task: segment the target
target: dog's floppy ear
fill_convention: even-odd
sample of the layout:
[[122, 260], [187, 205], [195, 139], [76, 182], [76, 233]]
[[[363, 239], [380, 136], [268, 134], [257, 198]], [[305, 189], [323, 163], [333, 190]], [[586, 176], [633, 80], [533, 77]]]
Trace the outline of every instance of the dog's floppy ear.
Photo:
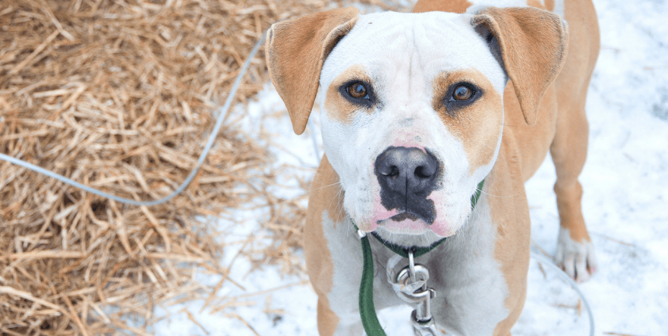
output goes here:
[[515, 8], [500, 8], [488, 7], [479, 11], [472, 19], [472, 23], [476, 29], [489, 43], [493, 53], [502, 64], [514, 87], [525, 121], [531, 125], [535, 123], [540, 102], [546, 90], [559, 73], [565, 61], [568, 43], [568, 35], [567, 28], [559, 16], [547, 11], [529, 7]]
[[295, 133], [300, 134], [304, 132], [312, 108], [317, 94], [321, 70], [325, 59], [339, 40], [353, 28], [358, 16], [358, 10], [354, 8], [343, 8], [318, 13], [273, 24], [268, 33], [268, 38], [266, 44], [266, 58], [271, 80], [287, 107]]

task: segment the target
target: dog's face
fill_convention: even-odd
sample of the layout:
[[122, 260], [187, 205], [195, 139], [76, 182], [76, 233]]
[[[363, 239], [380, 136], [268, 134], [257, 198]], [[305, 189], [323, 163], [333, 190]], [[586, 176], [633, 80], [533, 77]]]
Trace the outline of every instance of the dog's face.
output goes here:
[[471, 212], [471, 198], [478, 184], [491, 170], [500, 146], [504, 118], [502, 96], [507, 80], [501, 64], [493, 55], [489, 45], [470, 23], [471, 16], [440, 12], [413, 14], [387, 12], [360, 16], [351, 31], [341, 39], [325, 60], [320, 77], [322, 133], [326, 155], [339, 176], [344, 192], [344, 209], [361, 230], [371, 231], [380, 226], [390, 233], [417, 235], [430, 231], [441, 237], [453, 235]]
[[358, 227], [367, 232], [375, 230], [404, 237], [426, 237], [422, 242], [433, 242], [435, 238], [451, 236], [464, 224], [471, 211], [471, 198], [477, 186], [490, 172], [500, 149], [504, 121], [503, 94], [508, 78], [511, 82], [526, 123], [534, 124], [539, 103], [545, 91], [558, 73], [565, 59], [567, 44], [566, 26], [557, 15], [533, 8], [500, 8], [486, 7], [469, 14], [434, 12], [415, 14], [387, 13], [360, 15], [353, 7], [323, 12], [275, 24], [269, 32], [266, 51], [268, 68], [272, 81], [286, 104], [296, 133], [301, 134], [304, 130], [317, 93], [320, 88], [323, 140], [327, 158], [338, 175], [344, 192], [344, 209]]

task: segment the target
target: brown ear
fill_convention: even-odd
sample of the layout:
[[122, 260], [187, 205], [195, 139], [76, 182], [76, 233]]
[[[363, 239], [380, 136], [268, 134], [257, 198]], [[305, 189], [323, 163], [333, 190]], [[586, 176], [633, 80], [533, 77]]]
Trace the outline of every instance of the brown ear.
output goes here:
[[303, 134], [318, 91], [321, 70], [325, 59], [339, 40], [353, 28], [358, 16], [358, 10], [354, 8], [343, 8], [318, 13], [273, 24], [268, 33], [268, 38], [265, 46], [267, 63], [271, 80], [286, 105], [296, 134]]
[[540, 102], [546, 90], [559, 73], [565, 61], [568, 43], [568, 35], [567, 28], [558, 15], [550, 12], [534, 8], [501, 8], [487, 7], [473, 17], [472, 22], [473, 26], [484, 27], [494, 36], [487, 36], [487, 41], [496, 44], [491, 39], [496, 38], [500, 55], [505, 69], [512, 82], [526, 122], [531, 125], [535, 123]]

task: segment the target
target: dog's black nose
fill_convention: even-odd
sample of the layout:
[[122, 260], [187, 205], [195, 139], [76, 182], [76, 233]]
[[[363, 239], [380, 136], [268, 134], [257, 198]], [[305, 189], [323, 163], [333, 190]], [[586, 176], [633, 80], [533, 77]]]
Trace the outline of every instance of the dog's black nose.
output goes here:
[[[430, 153], [421, 149], [413, 147], [409, 148], [403, 147], [389, 147], [376, 158], [375, 167], [375, 171], [382, 188], [386, 188], [399, 195], [406, 197], [413, 195], [419, 196], [426, 191], [431, 191], [438, 171], [439, 165], [438, 160]], [[426, 193], [423, 197], [427, 197]]]

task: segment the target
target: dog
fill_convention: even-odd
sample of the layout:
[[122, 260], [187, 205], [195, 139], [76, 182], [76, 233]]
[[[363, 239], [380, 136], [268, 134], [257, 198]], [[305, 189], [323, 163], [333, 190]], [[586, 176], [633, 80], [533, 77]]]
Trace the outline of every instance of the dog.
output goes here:
[[[540, 166], [549, 150], [556, 168], [557, 180], [554, 186], [561, 221], [555, 261], [573, 278], [584, 282], [596, 271], [596, 259], [581, 211], [582, 187], [577, 180], [586, 159], [588, 130], [585, 108], [587, 90], [600, 47], [597, 17], [591, 0], [503, 0], [503, 7], [490, 7], [478, 0], [419, 0], [412, 13], [385, 12], [362, 15], [354, 8], [335, 9], [277, 23], [269, 29], [265, 52], [271, 80], [286, 105], [295, 133], [302, 134], [319, 91], [324, 156], [313, 181], [304, 233], [307, 270], [318, 299], [318, 328], [320, 335], [362, 335], [358, 302], [363, 257], [357, 232], [374, 232], [380, 239], [370, 239], [376, 272], [373, 282], [374, 304], [379, 309], [402, 304], [381, 270], [393, 254], [380, 240], [404, 247], [425, 247], [448, 238], [431, 252], [415, 260], [431, 271], [430, 285], [439, 293], [430, 306], [437, 326], [451, 335], [509, 335], [524, 306], [530, 251], [530, 215], [524, 184]], [[474, 208], [470, 200], [483, 180], [482, 194]]]

